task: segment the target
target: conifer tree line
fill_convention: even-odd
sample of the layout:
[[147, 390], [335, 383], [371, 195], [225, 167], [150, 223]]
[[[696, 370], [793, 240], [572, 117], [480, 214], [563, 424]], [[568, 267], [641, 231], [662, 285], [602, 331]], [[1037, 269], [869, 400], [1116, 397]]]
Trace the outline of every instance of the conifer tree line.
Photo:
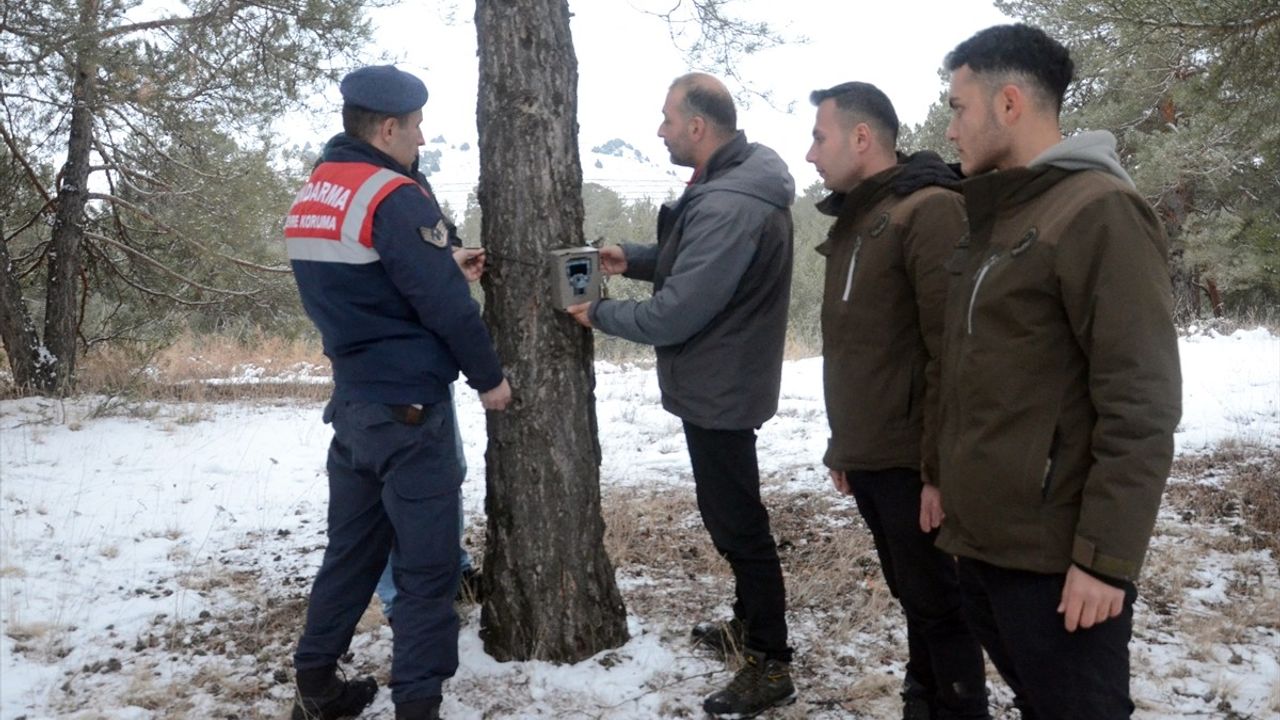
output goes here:
[[[1171, 271], [1180, 322], [1220, 316], [1261, 317], [1274, 323], [1280, 300], [1280, 119], [1280, 0], [1102, 0], [996, 0], [996, 6], [1009, 16], [1041, 27], [1069, 46], [1076, 64], [1076, 82], [1070, 87], [1064, 110], [1064, 130], [1107, 129], [1117, 136], [1122, 162], [1162, 218], [1171, 240]], [[944, 135], [949, 116], [944, 97], [932, 107], [927, 120], [906, 134], [910, 145], [949, 150]]]
[[148, 11], [139, 0], [0, 0], [0, 332], [15, 386], [60, 395], [72, 389], [78, 355], [100, 343], [152, 343], [183, 326], [215, 331], [233, 323], [271, 325], [285, 308], [296, 307], [291, 280], [278, 248], [280, 220], [297, 182], [274, 161], [287, 139], [270, 137], [267, 130], [280, 115], [297, 108], [321, 79], [331, 82], [370, 36], [363, 0], [196, 0]]
[[[228, 332], [247, 327], [288, 334], [307, 331], [277, 240], [280, 220], [310, 160], [296, 146], [316, 138], [274, 137], [266, 128], [363, 58], [355, 55], [370, 39], [365, 0], [194, 0], [180, 16], [171, 10], [139, 18], [139, 0], [0, 0], [0, 335], [15, 385], [53, 394], [71, 389], [78, 355], [100, 344], [156, 344], [180, 330]], [[1078, 70], [1063, 115], [1067, 129], [1107, 129], [1117, 135], [1124, 164], [1165, 222], [1172, 241], [1171, 273], [1182, 321], [1215, 316], [1273, 315], [1280, 302], [1280, 51], [1280, 0], [1103, 0], [998, 0], [995, 5], [1012, 18], [1039, 25], [1071, 46]], [[797, 255], [792, 327], [801, 347], [816, 337], [815, 299], [820, 292], [819, 259], [812, 251], [826, 227], [811, 205], [823, 193], [814, 185], [796, 201]], [[708, 30], [686, 49], [695, 63], [712, 64], [783, 41], [766, 26], [743, 24], [727, 14], [728, 0], [700, 0], [687, 6]], [[605, 189], [586, 187], [587, 239], [651, 241], [653, 204], [624, 202]], [[950, 114], [942, 97], [924, 122], [903, 132], [904, 149], [925, 147], [951, 153], [943, 134]], [[917, 48], [941, 58], [948, 48]], [[614, 292], [634, 292], [619, 282]]]

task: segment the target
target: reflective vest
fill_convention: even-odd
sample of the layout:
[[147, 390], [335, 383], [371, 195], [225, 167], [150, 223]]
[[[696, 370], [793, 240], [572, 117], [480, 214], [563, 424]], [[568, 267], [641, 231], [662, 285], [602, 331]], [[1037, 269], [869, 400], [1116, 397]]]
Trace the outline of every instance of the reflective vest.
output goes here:
[[317, 166], [308, 181], [297, 194], [285, 222], [284, 234], [290, 260], [366, 264], [378, 261], [380, 256], [373, 247], [372, 236], [373, 217], [379, 203], [393, 191], [404, 185], [413, 185], [426, 193], [413, 179], [401, 173], [374, 164], [355, 162], [325, 162]]

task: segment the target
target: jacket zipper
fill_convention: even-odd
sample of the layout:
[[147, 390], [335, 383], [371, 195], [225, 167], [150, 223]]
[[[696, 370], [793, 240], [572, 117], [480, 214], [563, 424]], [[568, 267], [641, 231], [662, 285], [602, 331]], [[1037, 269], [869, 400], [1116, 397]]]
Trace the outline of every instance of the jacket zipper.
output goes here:
[[983, 262], [977, 274], [974, 286], [972, 291], [967, 314], [967, 331], [968, 335], [973, 335], [973, 314], [977, 296], [981, 285], [990, 269], [1000, 258], [999, 253], [991, 256]]
[[853, 277], [862, 240], [860, 235], [856, 237], [847, 273], [846, 283], [842, 298], [842, 302], [848, 302], [851, 291]]

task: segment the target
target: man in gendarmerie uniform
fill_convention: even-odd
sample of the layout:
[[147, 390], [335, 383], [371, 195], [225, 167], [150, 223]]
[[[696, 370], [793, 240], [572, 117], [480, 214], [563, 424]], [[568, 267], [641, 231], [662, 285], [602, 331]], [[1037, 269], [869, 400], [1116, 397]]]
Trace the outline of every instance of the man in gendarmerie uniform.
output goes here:
[[340, 680], [335, 671], [390, 554], [397, 591], [391, 687], [397, 720], [439, 717], [443, 682], [456, 671], [458, 622], [452, 606], [459, 582], [458, 531], [460, 470], [457, 459], [449, 385], [461, 370], [487, 410], [503, 410], [512, 394], [460, 264], [469, 256], [454, 254], [439, 206], [410, 172], [424, 139], [420, 127], [427, 92], [420, 80], [389, 65], [355, 70], [342, 81], [344, 132], [329, 142], [308, 183], [299, 191], [286, 221], [285, 239], [304, 307], [320, 332], [333, 367], [335, 390], [323, 416], [335, 429], [327, 460], [329, 483], [328, 544], [312, 590], [304, 630], [294, 657], [299, 697], [293, 709], [293, 720], [333, 719], [358, 715], [376, 696], [374, 679]]
[[1173, 454], [1173, 433], [1180, 416], [1180, 371], [1167, 260], [1167, 241], [1160, 221], [1120, 165], [1109, 132], [1085, 132], [1063, 139], [1058, 114], [1074, 68], [1067, 49], [1037, 28], [1006, 24], [981, 31], [949, 53], [951, 123], [946, 131], [961, 159], [969, 229], [952, 258], [942, 363], [942, 421], [939, 446], [942, 504], [945, 515], [937, 545], [957, 556], [966, 618], [1011, 689], [1024, 720], [1128, 718], [1135, 709], [1129, 693], [1129, 643], [1138, 575], [1153, 529]]
[[964, 620], [954, 558], [933, 546], [942, 517], [937, 479], [937, 414], [940, 358], [948, 278], [945, 263], [966, 227], [958, 177], [933, 153], [919, 153], [902, 166], [895, 151], [899, 121], [890, 99], [878, 88], [865, 82], [849, 82], [810, 94], [818, 110], [807, 160], [814, 164], [830, 194], [817, 207], [836, 219], [824, 243], [816, 249], [827, 258], [821, 317], [825, 400], [831, 435], [824, 459], [837, 492], [852, 496], [871, 533], [888, 588], [900, 604], [906, 618], [908, 658], [903, 693], [903, 720], [988, 720], [983, 651]]
[[582, 325], [655, 347], [663, 407], [683, 420], [700, 512], [717, 550], [729, 561], [735, 577], [735, 614], [730, 633], [745, 639], [744, 666], [728, 686], [705, 699], [704, 709], [715, 717], [750, 717], [772, 706], [793, 702], [796, 696], [790, 673], [792, 652], [787, 639], [784, 580], [767, 510], [761, 502], [755, 431], [777, 411], [792, 265], [794, 183], [781, 158], [770, 148], [749, 142], [736, 127], [736, 109], [724, 84], [709, 75], [694, 73], [677, 78], [668, 91], [659, 132], [675, 164], [694, 168], [694, 176], [681, 198], [662, 207], [658, 220], [658, 245], [607, 246], [601, 250], [602, 271], [654, 282], [653, 298], [643, 301], [600, 300], [567, 308]]

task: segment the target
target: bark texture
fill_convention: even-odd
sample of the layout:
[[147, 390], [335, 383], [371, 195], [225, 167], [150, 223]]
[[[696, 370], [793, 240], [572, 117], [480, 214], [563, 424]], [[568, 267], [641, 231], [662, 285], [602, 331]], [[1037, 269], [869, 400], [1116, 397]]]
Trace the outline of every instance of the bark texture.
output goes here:
[[486, 651], [499, 660], [539, 659], [571, 663], [627, 642], [626, 613], [604, 545], [599, 490], [600, 449], [596, 433], [592, 335], [553, 307], [546, 255], [552, 249], [583, 245], [583, 210], [576, 116], [577, 70], [570, 32], [570, 16], [566, 0], [478, 0], [476, 14], [480, 61], [478, 119], [481, 177], [478, 197], [482, 212], [482, 240], [494, 263], [485, 278], [486, 318], [513, 387], [515, 400], [505, 413], [489, 413], [486, 464], [488, 531], [484, 570], [488, 592], [481, 618]]
[[[9, 358], [15, 386], [22, 391], [55, 385], [56, 378], [52, 373], [52, 368], [41, 360], [48, 355], [42, 352], [43, 346], [22, 297], [22, 288], [11, 272], [0, 272], [0, 339]], [[0, 269], [9, 268], [12, 262], [7, 243], [3, 242], [3, 225], [0, 221]]]
[[74, 381], [81, 306], [81, 246], [84, 235], [84, 218], [88, 195], [89, 160], [92, 142], [93, 106], [95, 101], [98, 67], [93, 54], [95, 47], [91, 38], [98, 11], [98, 0], [82, 0], [80, 23], [82, 37], [77, 46], [67, 159], [60, 172], [48, 267], [44, 337], [45, 352], [40, 360], [46, 367], [37, 374], [37, 388], [43, 392], [64, 395], [69, 392]]

